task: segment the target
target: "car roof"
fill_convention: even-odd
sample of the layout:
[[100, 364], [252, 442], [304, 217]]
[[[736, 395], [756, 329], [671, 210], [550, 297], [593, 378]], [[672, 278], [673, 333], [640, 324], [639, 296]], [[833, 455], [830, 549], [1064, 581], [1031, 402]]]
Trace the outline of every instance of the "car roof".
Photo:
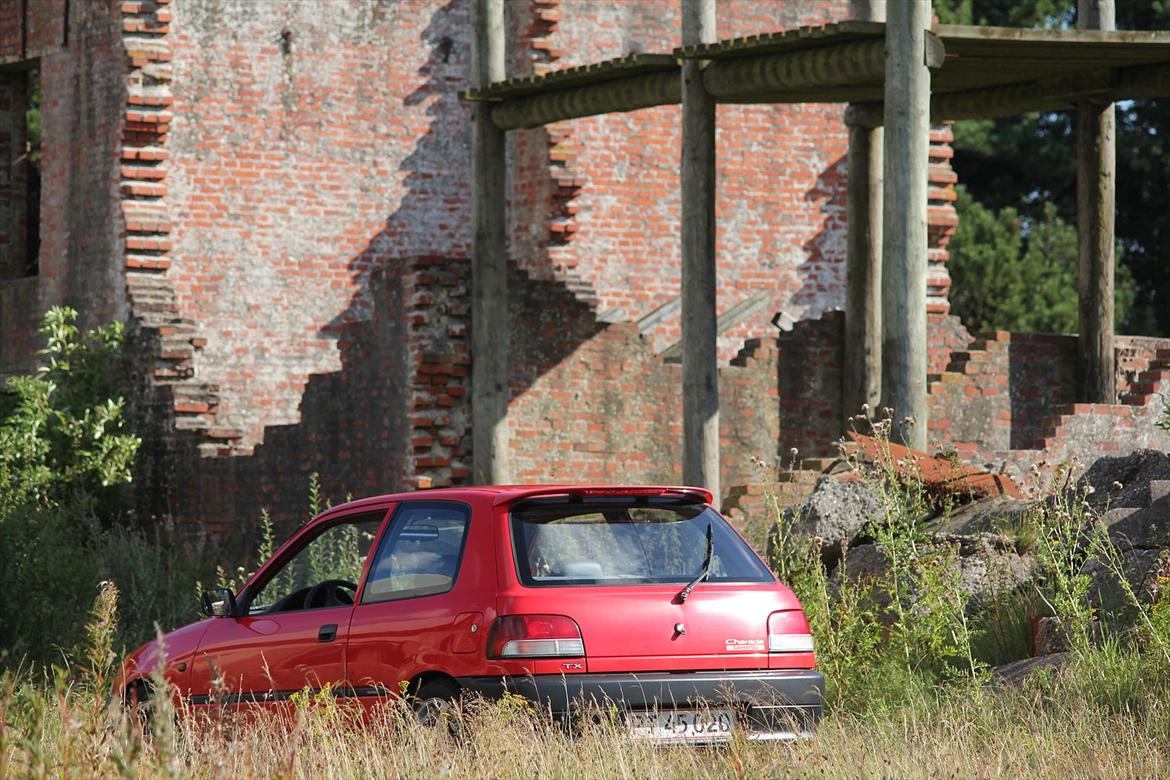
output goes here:
[[321, 517], [364, 507], [408, 500], [465, 500], [474, 496], [491, 498], [492, 504], [496, 506], [512, 503], [521, 499], [542, 496], [569, 495], [587, 496], [624, 495], [672, 495], [689, 498], [709, 504], [713, 501], [713, 494], [706, 488], [683, 486], [647, 485], [486, 485], [418, 490], [381, 495], [355, 500], [330, 508]]

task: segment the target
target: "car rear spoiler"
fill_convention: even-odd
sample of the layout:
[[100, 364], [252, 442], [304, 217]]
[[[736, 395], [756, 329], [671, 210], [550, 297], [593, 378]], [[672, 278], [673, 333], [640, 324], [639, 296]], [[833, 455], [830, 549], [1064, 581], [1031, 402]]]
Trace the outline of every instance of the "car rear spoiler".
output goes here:
[[663, 495], [684, 497], [710, 505], [713, 500], [713, 494], [705, 488], [681, 486], [545, 486], [521, 491], [501, 493], [496, 496], [493, 502], [494, 506], [536, 497], [567, 496], [616, 496], [629, 495], [640, 496]]

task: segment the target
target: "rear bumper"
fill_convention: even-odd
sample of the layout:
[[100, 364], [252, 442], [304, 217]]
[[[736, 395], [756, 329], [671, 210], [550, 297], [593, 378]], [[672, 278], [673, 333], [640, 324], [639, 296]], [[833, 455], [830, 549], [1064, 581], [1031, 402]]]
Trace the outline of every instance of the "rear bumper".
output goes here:
[[464, 689], [491, 698], [499, 698], [506, 692], [523, 696], [561, 718], [591, 704], [604, 706], [615, 705], [627, 710], [642, 710], [728, 706], [734, 708], [750, 739], [789, 739], [812, 734], [821, 715], [824, 692], [823, 674], [810, 670], [752, 670], [672, 673], [633, 673], [546, 675], [522, 677], [474, 677], [457, 679]]

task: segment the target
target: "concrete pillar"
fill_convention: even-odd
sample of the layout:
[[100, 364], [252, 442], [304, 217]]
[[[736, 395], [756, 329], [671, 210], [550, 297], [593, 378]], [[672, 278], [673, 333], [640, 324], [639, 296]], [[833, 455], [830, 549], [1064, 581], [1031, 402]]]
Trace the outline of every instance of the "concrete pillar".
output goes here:
[[[870, 127], [852, 121], [849, 125], [848, 167], [845, 329], [842, 398], [842, 429], [849, 431], [849, 418], [858, 414], [864, 404], [876, 411], [881, 397], [881, 278], [883, 155], [884, 134], [881, 127]], [[885, 3], [879, 0], [851, 0], [851, 15], [855, 20], [885, 22]]]
[[[716, 296], [715, 155], [715, 100], [703, 86], [701, 60], [684, 60], [682, 70], [681, 238], [683, 421], [683, 482], [710, 489], [720, 503], [719, 404], [716, 346], [717, 322]], [[716, 41], [715, 0], [681, 0], [683, 46]]]
[[927, 429], [927, 321], [926, 298], [927, 256], [927, 175], [928, 171], [930, 76], [926, 62], [925, 33], [932, 23], [930, 0], [909, 0], [887, 4], [886, 73], [884, 96], [884, 190], [882, 244], [882, 332], [881, 359], [883, 404], [894, 410], [893, 440], [915, 447], [925, 449]]
[[[473, 479], [477, 484], [510, 483], [507, 419], [508, 392], [509, 312], [507, 299], [506, 164], [505, 132], [492, 123], [490, 102], [477, 102], [473, 108], [472, 212], [473, 226], [472, 277], [472, 421]], [[472, 0], [473, 47], [471, 84], [477, 88], [505, 78], [505, 45], [504, 0]]]
[[[1088, 100], [1077, 104], [1077, 194], [1079, 331], [1080, 401], [1090, 403], [1115, 403], [1117, 399], [1114, 345], [1115, 201], [1116, 156], [1115, 151], [1115, 113], [1114, 104]], [[1079, 0], [1077, 29], [1088, 30], [1115, 30], [1114, 0]]]

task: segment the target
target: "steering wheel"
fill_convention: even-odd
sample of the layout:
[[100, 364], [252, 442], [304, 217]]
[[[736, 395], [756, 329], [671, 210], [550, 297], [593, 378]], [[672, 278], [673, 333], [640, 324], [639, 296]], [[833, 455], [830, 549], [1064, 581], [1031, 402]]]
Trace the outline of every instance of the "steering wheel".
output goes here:
[[357, 585], [351, 581], [340, 579], [329, 579], [316, 584], [309, 589], [304, 600], [304, 609], [334, 606], [348, 606], [353, 604], [357, 589]]

